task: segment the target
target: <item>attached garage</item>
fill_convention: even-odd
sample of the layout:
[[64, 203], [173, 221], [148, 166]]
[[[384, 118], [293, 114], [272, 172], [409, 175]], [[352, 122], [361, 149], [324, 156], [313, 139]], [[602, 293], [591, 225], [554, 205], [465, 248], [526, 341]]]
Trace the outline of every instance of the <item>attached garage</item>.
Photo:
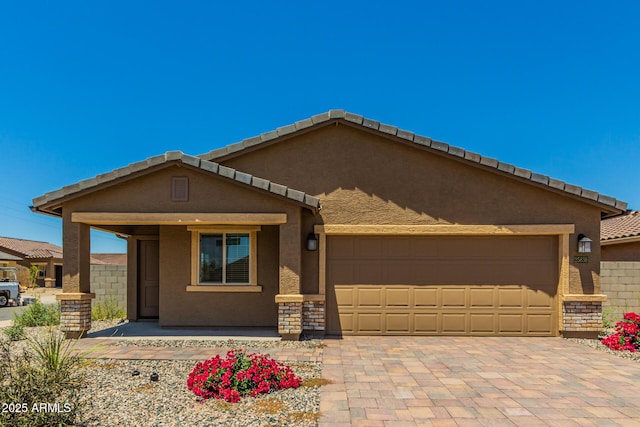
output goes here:
[[478, 335], [555, 336], [558, 331], [557, 307], [558, 273], [558, 236], [327, 236], [327, 333], [337, 335]]

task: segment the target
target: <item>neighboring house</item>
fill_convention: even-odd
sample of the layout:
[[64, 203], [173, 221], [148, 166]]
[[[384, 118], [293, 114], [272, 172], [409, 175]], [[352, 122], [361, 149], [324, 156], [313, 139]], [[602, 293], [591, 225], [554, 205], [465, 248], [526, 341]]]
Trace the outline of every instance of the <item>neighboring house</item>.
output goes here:
[[608, 296], [605, 306], [611, 307], [613, 320], [620, 317], [626, 311], [640, 311], [640, 211], [630, 211], [623, 215], [603, 220], [601, 224], [601, 277], [603, 293]]
[[[128, 238], [128, 316], [131, 320], [158, 319], [160, 326], [275, 327], [285, 339], [297, 339], [301, 333], [378, 335], [382, 334], [554, 336], [596, 336], [601, 324], [603, 294], [600, 287], [600, 220], [626, 211], [625, 202], [340, 110], [333, 110], [199, 156], [169, 152], [34, 198], [32, 210], [63, 218], [66, 273], [62, 292], [63, 328], [69, 336], [78, 336], [90, 326], [89, 235], [91, 226]], [[585, 237], [593, 239], [591, 253], [578, 253], [578, 239]]]
[[28, 286], [30, 283], [30, 275], [28, 269], [33, 265], [37, 266], [39, 270], [39, 274], [36, 282], [37, 286], [51, 287], [62, 286], [62, 275], [63, 251], [61, 247], [56, 245], [45, 242], [14, 238], [6, 237], [0, 237], [0, 251], [17, 259], [11, 260], [7, 260], [0, 255], [0, 260], [13, 261], [13, 263], [7, 263], [7, 266], [14, 266], [24, 267], [19, 270], [18, 278], [22, 286]]
[[[0, 266], [18, 267], [18, 279], [22, 286], [28, 286], [30, 282], [30, 274], [29, 267], [35, 264], [39, 269], [39, 275], [35, 285], [49, 287], [62, 287], [63, 269], [63, 249], [59, 246], [45, 242], [5, 237], [0, 237]], [[126, 270], [127, 254], [90, 254], [90, 265], [91, 291], [96, 294], [99, 301], [112, 297], [126, 310]]]

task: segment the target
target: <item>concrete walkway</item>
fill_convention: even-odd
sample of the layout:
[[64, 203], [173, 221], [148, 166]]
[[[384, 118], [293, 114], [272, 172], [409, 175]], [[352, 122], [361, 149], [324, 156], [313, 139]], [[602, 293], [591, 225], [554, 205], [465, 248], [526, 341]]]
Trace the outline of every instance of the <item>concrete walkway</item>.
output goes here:
[[557, 338], [390, 337], [346, 337], [342, 340], [325, 340], [323, 376], [336, 382], [321, 389], [321, 426], [539, 426], [640, 426], [640, 364]]

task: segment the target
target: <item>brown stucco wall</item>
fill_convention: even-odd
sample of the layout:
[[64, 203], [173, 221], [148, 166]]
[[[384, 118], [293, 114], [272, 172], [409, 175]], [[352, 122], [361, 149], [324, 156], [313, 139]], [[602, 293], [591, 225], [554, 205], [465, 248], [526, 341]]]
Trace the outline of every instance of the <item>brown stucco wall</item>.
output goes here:
[[624, 243], [605, 245], [601, 246], [602, 256], [602, 261], [629, 261], [640, 262], [640, 241], [638, 242]]
[[[600, 209], [572, 198], [521, 182], [509, 177], [421, 149], [417, 149], [376, 134], [344, 124], [328, 126], [242, 155], [221, 160], [223, 164], [290, 186], [321, 198], [322, 208], [318, 216], [302, 215], [302, 235], [309, 233], [313, 224], [548, 224], [565, 223], [576, 224], [576, 233], [570, 240], [570, 261], [577, 253], [576, 235], [582, 233], [593, 239], [594, 247], [588, 264], [570, 265], [570, 293], [600, 293], [599, 275], [600, 261], [599, 251]], [[317, 265], [318, 252], [302, 252], [302, 289], [313, 294], [318, 288]]]
[[[160, 251], [160, 291], [159, 324], [165, 326], [256, 326], [273, 327], [277, 325], [277, 305], [274, 297], [279, 291], [279, 226], [265, 226], [257, 233], [258, 245], [258, 282], [263, 288], [261, 293], [190, 293], [185, 290], [191, 279], [191, 234], [185, 226], [138, 227], [116, 227], [120, 230], [125, 229], [133, 234], [128, 245], [128, 314], [130, 319], [136, 319], [136, 262], [135, 243], [136, 235], [147, 238], [157, 232]], [[294, 204], [185, 167], [172, 166], [76, 199], [64, 204], [64, 212], [189, 212], [286, 213], [292, 228], [299, 229], [300, 206]], [[188, 176], [190, 193], [189, 202], [171, 202], [171, 180], [172, 176]], [[293, 286], [297, 283], [291, 276], [299, 276], [300, 267], [285, 262], [283, 266], [288, 270], [288, 286]], [[285, 258], [294, 260], [301, 249], [292, 244]]]
[[185, 227], [163, 226], [160, 230], [160, 306], [159, 325], [164, 326], [242, 326], [276, 327], [277, 323], [277, 305], [274, 298], [278, 291], [278, 229], [274, 226], [265, 227], [258, 234], [258, 282], [263, 288], [262, 293], [185, 293], [185, 286], [190, 283], [190, 270], [184, 266], [190, 266], [191, 234]]

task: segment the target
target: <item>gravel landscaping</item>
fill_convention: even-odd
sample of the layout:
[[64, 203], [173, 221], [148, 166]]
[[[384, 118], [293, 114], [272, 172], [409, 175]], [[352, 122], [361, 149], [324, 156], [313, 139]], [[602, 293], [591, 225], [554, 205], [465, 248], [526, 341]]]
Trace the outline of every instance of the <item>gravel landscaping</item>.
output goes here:
[[[319, 386], [304, 386], [295, 389], [282, 390], [255, 398], [244, 398], [238, 403], [229, 403], [214, 399], [201, 401], [186, 388], [186, 378], [196, 364], [192, 361], [138, 361], [105, 359], [93, 361], [88, 368], [90, 375], [87, 393], [91, 398], [91, 404], [86, 421], [87, 426], [120, 426], [124, 425], [147, 426], [266, 426], [316, 426], [319, 410]], [[290, 365], [296, 374], [303, 379], [318, 378], [322, 375], [320, 363], [298, 363]], [[152, 382], [149, 377], [155, 371], [159, 376], [158, 382]], [[140, 376], [131, 376], [134, 370], [140, 371]]]
[[[319, 399], [322, 367], [320, 362], [303, 362], [287, 363], [303, 382], [300, 388], [281, 390], [254, 398], [246, 397], [238, 403], [229, 403], [214, 399], [203, 401], [187, 389], [186, 382], [197, 361], [167, 360], [138, 360], [88, 359], [86, 364], [88, 405], [82, 425], [91, 426], [192, 426], [316, 426], [319, 416]], [[293, 348], [316, 348], [322, 345], [321, 339], [295, 342], [288, 341], [194, 340], [159, 340], [137, 339], [128, 341], [116, 341], [118, 346], [187, 347], [225, 347], [266, 349]], [[116, 325], [117, 321], [93, 321], [91, 332], [110, 328]], [[48, 333], [49, 327], [24, 328], [29, 337]], [[159, 381], [150, 381], [151, 373], [158, 373]], [[23, 340], [15, 343], [16, 350], [25, 345]], [[138, 370], [139, 375], [131, 375]]]

